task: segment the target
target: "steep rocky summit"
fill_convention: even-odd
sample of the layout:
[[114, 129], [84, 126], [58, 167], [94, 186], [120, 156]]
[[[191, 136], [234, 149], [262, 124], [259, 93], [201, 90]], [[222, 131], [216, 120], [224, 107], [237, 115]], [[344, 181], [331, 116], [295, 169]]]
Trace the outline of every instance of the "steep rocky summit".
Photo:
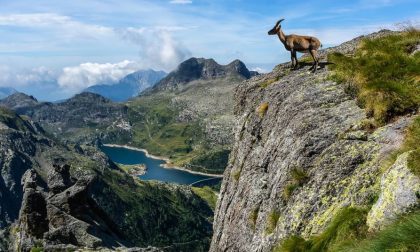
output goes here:
[[[213, 240], [210, 251], [270, 251], [289, 238], [291, 242], [302, 242], [323, 232], [342, 209], [364, 209], [356, 210], [365, 214], [367, 228], [371, 231], [380, 230], [404, 213], [408, 212], [417, 206], [420, 187], [418, 178], [407, 165], [407, 159], [414, 152], [408, 152], [399, 156], [387, 172], [383, 173], [384, 160], [403, 143], [406, 130], [413, 123], [415, 115], [409, 114], [398, 117], [383, 126], [366, 130], [365, 123], [369, 120], [364, 110], [359, 105], [344, 84], [339, 84], [330, 78], [331, 71], [326, 67], [321, 68], [317, 74], [310, 73], [307, 65], [295, 71], [291, 71], [288, 65], [284, 64], [276, 67], [271, 73], [252, 78], [236, 89], [235, 100], [235, 114], [239, 118], [236, 128], [235, 141], [224, 177], [215, 215]], [[340, 47], [329, 49], [329, 52], [340, 51], [352, 44], [347, 43]], [[324, 244], [322, 249], [310, 251], [327, 251]], [[351, 43], [355, 46], [359, 43]]]
[[244, 63], [238, 60], [236, 60], [227, 65], [222, 65], [218, 64], [215, 60], [211, 59], [197, 58], [190, 58], [179, 65], [177, 69], [169, 74], [152, 88], [151, 90], [154, 91], [171, 89], [175, 89], [179, 86], [190, 82], [196, 80], [206, 80], [226, 77], [230, 76], [237, 77], [241, 77], [247, 79], [251, 77], [251, 73], [246, 67]]

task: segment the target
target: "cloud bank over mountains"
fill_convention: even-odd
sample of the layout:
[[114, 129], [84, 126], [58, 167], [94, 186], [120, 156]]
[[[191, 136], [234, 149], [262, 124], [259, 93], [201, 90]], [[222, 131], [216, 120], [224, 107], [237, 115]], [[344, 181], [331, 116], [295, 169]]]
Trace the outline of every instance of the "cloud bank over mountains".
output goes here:
[[16, 68], [0, 63], [0, 86], [23, 87], [41, 85], [45, 87], [47, 82], [52, 87], [56, 86], [64, 96], [79, 92], [90, 86], [98, 84], [113, 84], [126, 75], [141, 69], [150, 69], [169, 71], [174, 69], [178, 64], [191, 56], [191, 52], [173, 37], [171, 33], [183, 28], [177, 27], [170, 27], [116, 28], [99, 25], [92, 25], [77, 21], [69, 17], [52, 13], [34, 13], [32, 14], [22, 14], [0, 15], [0, 26], [34, 29], [43, 31], [47, 30], [51, 33], [56, 33], [57, 37], [64, 40], [71, 40], [75, 38], [103, 41], [110, 40], [120, 40], [133, 45], [137, 48], [136, 56], [137, 60], [124, 60], [120, 62], [107, 62], [103, 63], [91, 62], [85, 62], [75, 66], [67, 66], [60, 69], [49, 68], [44, 66], [35, 68]]

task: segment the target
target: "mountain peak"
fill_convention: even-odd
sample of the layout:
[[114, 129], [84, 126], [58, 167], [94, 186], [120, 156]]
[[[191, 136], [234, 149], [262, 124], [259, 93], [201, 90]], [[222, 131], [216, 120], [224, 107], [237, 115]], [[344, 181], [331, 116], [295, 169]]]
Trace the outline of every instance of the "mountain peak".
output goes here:
[[19, 92], [15, 92], [17, 93], [12, 94], [5, 98], [0, 101], [0, 105], [10, 108], [14, 110], [25, 107], [35, 106], [39, 103], [37, 99], [35, 97]]
[[98, 94], [90, 92], [83, 92], [78, 94], [77, 94], [71, 98], [64, 102], [65, 103], [83, 102], [87, 102], [92, 103], [90, 102], [96, 101], [102, 103], [109, 103], [112, 101]]
[[245, 79], [249, 79], [251, 75], [249, 71], [246, 67], [244, 63], [239, 60], [236, 60], [227, 65], [221, 65], [213, 59], [197, 58], [193, 57], [181, 63], [177, 68], [169, 74], [157, 84], [152, 90], [160, 90], [171, 89], [195, 80], [207, 80], [233, 76]]

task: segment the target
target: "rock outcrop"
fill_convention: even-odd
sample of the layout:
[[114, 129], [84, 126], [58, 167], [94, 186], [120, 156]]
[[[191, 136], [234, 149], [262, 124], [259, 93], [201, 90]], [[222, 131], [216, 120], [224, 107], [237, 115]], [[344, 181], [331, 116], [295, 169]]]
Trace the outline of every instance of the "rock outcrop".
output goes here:
[[367, 217], [367, 224], [372, 231], [376, 231], [382, 229], [393, 221], [399, 216], [407, 212], [418, 205], [420, 189], [420, 178], [413, 174], [408, 167], [408, 158], [410, 154], [409, 152], [399, 155], [396, 161], [382, 176], [380, 184], [381, 190], [378, 200], [372, 207]]
[[[271, 73], [255, 77], [237, 88], [235, 98], [235, 112], [239, 119], [237, 124], [234, 147], [231, 152], [229, 164], [225, 172], [218, 203], [216, 208], [213, 239], [210, 251], [270, 251], [282, 240], [293, 235], [298, 235], [307, 238], [323, 231], [335, 214], [342, 208], [348, 206], [365, 206], [371, 204], [381, 191], [378, 180], [382, 160], [393, 150], [399, 147], [404, 137], [404, 131], [413, 119], [409, 116], [401, 117], [396, 121], [372, 132], [364, 131], [362, 125], [366, 115], [353, 98], [345, 92], [344, 86], [329, 79], [329, 73], [326, 67], [321, 68], [316, 74], [310, 74], [307, 66], [295, 71], [290, 71], [289, 66], [284, 64], [276, 67]], [[384, 178], [409, 188], [394, 190], [395, 195], [383, 194], [390, 190], [389, 185], [382, 185], [382, 194], [376, 206], [377, 211], [386, 204], [397, 204], [396, 208], [412, 206], [418, 182], [411, 178], [401, 166], [402, 156]], [[340, 50], [346, 47], [350, 54], [357, 42], [346, 44], [328, 51]], [[390, 209], [391, 213], [384, 213], [390, 216], [398, 214], [400, 210]]]

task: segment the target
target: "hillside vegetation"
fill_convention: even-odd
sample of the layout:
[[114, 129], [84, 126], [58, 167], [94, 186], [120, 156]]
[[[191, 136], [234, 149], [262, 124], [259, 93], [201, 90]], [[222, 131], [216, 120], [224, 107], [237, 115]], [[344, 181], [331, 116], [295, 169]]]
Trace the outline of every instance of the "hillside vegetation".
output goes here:
[[340, 82], [345, 82], [348, 86], [348, 91], [352, 93], [357, 99], [360, 106], [364, 107], [368, 116], [374, 119], [373, 126], [380, 126], [390, 121], [397, 116], [416, 111], [420, 103], [420, 55], [419, 51], [420, 39], [420, 31], [412, 28], [411, 30], [380, 38], [372, 39], [366, 39], [362, 41], [355, 55], [348, 56], [338, 53], [333, 53], [329, 55], [328, 60], [332, 63], [331, 68], [334, 72], [333, 77]]
[[234, 123], [233, 108], [233, 89], [244, 79], [238, 78], [220, 78], [212, 80], [197, 80], [179, 87], [177, 91], [167, 90], [161, 90], [143, 95], [127, 103], [129, 110], [128, 116], [132, 126], [132, 134], [131, 145], [147, 149], [152, 154], [168, 157], [174, 165], [185, 167], [192, 170], [209, 173], [223, 173], [228, 160], [230, 145], [232, 140]]

